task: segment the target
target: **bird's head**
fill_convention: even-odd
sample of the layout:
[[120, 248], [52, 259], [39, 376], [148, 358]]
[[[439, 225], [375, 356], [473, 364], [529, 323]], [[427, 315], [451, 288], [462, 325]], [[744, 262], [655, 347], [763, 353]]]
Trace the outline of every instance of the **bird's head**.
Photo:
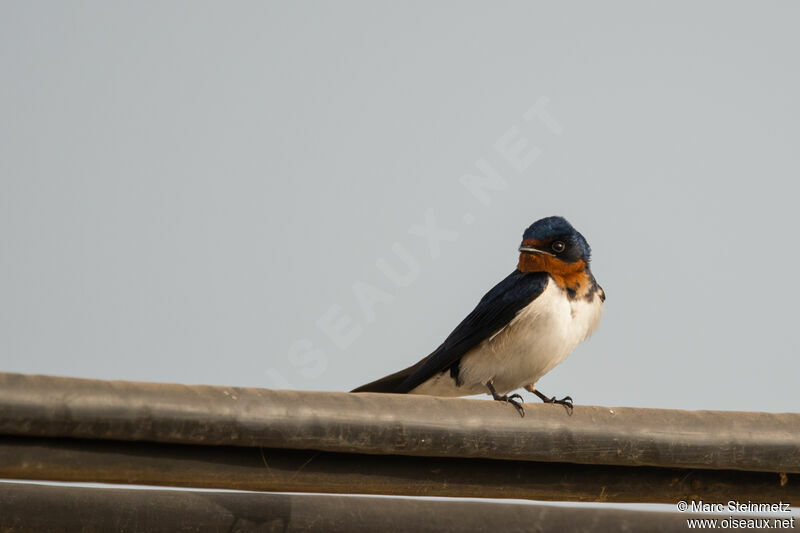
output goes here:
[[518, 268], [524, 272], [544, 271], [561, 277], [587, 270], [590, 260], [591, 250], [585, 238], [566, 220], [559, 216], [552, 216], [538, 220], [525, 230], [522, 242], [519, 248], [520, 256]]

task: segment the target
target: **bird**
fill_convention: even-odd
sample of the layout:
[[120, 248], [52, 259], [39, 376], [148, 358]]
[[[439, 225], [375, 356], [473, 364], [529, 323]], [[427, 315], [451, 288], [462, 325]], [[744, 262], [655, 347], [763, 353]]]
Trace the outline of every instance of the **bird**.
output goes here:
[[508, 394], [521, 388], [533, 393], [546, 403], [563, 405], [571, 415], [574, 407], [571, 396], [556, 399], [541, 392], [536, 386], [539, 379], [563, 361], [582, 342], [589, 337], [599, 324], [606, 295], [590, 270], [591, 249], [585, 238], [562, 216], [550, 216], [536, 221], [523, 232], [516, 269], [486, 293], [477, 305], [434, 351], [414, 365], [354, 389], [355, 393], [371, 392], [455, 397], [489, 393], [493, 399], [512, 404], [524, 418], [523, 398], [518, 394]]

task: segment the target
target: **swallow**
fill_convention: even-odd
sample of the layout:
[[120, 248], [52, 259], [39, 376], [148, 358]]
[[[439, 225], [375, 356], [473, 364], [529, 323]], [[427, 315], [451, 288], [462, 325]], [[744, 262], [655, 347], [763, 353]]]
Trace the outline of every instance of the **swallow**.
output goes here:
[[599, 323], [606, 294], [596, 281], [590, 269], [591, 249], [585, 238], [563, 217], [553, 216], [537, 220], [524, 231], [516, 269], [487, 293], [472, 311], [432, 353], [410, 367], [357, 388], [351, 392], [373, 392], [456, 397], [487, 393], [497, 400], [512, 404], [523, 417], [522, 396], [511, 392], [523, 388], [535, 394], [544, 402], [563, 405], [571, 415], [573, 407], [572, 397], [548, 397], [535, 387], [538, 380], [560, 363], [583, 341], [589, 337]]

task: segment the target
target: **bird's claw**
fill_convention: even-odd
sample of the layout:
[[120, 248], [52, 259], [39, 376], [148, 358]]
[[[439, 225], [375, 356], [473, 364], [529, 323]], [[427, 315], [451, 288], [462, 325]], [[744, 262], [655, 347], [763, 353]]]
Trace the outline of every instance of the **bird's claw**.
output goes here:
[[547, 403], [556, 404], [564, 406], [568, 414], [572, 415], [574, 408], [573, 401], [570, 396], [566, 396], [562, 399], [558, 399], [554, 396], [544, 401]]
[[525, 402], [519, 394], [513, 394], [509, 396], [503, 396], [498, 399], [504, 401], [514, 406], [516, 410], [517, 410], [521, 417], [525, 416], [524, 408], [521, 404]]
[[566, 396], [562, 399], [558, 399], [554, 396], [549, 398], [545, 395], [539, 391], [534, 389], [533, 391], [544, 403], [557, 404], [564, 406], [567, 411], [568, 415], [572, 415], [574, 407], [572, 398], [570, 396]]
[[490, 381], [487, 385], [494, 400], [499, 401], [503, 401], [512, 405], [517, 410], [521, 417], [525, 415], [523, 406], [524, 400], [521, 395], [517, 394], [507, 395], [498, 395]]

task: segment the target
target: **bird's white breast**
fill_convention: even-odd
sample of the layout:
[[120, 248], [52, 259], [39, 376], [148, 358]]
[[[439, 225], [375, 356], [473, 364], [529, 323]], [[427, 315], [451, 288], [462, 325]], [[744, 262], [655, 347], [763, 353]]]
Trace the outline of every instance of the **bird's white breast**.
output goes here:
[[457, 387], [448, 372], [437, 375], [413, 390], [412, 393], [451, 396], [460, 396], [487, 392], [486, 383], [491, 380], [498, 393], [503, 394], [527, 385], [531, 385], [561, 362], [584, 340], [591, 334], [599, 322], [602, 309], [602, 301], [597, 291], [588, 298], [580, 297], [570, 300], [565, 292], [551, 278], [544, 291], [532, 302], [520, 311], [508, 325], [475, 347], [462, 358], [459, 368], [459, 377], [462, 385]]

